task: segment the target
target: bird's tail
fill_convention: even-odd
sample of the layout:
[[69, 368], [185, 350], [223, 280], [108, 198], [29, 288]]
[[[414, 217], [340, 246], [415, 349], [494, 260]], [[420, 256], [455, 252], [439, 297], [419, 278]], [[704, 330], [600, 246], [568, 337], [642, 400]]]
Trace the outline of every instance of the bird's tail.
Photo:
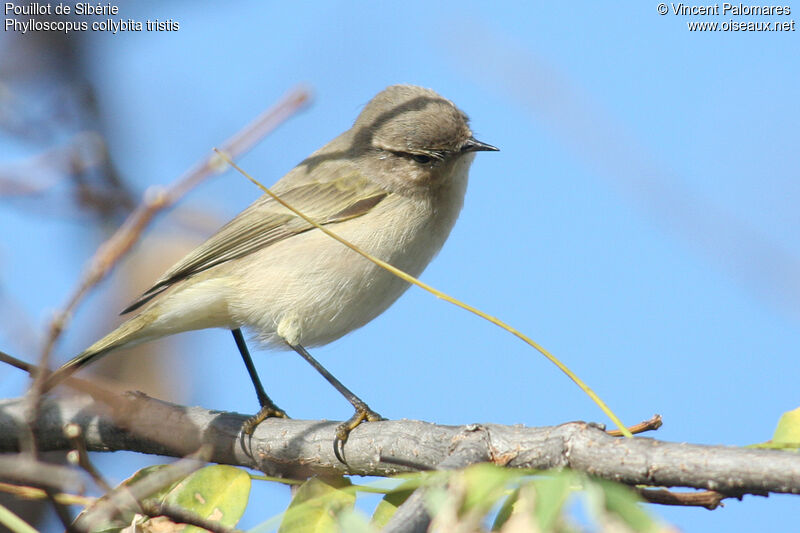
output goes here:
[[98, 360], [116, 348], [126, 345], [131, 345], [145, 340], [142, 330], [150, 321], [145, 313], [132, 318], [76, 356], [71, 359], [51, 374], [47, 379], [44, 385], [43, 392], [50, 390], [78, 370]]

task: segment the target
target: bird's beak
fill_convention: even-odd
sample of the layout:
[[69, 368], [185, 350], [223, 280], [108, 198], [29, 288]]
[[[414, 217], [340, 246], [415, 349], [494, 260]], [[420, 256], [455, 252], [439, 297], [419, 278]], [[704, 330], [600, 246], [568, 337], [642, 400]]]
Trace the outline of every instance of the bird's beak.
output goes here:
[[461, 152], [489, 151], [499, 151], [499, 149], [491, 145], [479, 141], [473, 137], [471, 137], [461, 146]]

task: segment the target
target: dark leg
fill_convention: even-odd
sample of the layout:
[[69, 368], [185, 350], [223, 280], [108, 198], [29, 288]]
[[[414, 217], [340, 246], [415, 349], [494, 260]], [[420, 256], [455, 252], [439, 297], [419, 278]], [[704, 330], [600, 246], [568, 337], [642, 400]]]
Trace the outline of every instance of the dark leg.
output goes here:
[[305, 348], [300, 345], [292, 345], [288, 345], [299, 354], [310, 364], [335, 388], [352, 404], [356, 411], [352, 417], [338, 427], [336, 435], [339, 440], [343, 442], [347, 440], [349, 433], [364, 421], [377, 421], [384, 420], [379, 414], [370, 409], [366, 403], [358, 397], [345, 386], [317, 361], [313, 358]]
[[273, 417], [288, 418], [285, 412], [278, 407], [268, 396], [265, 391], [255, 368], [240, 328], [232, 329], [232, 333], [239, 351], [242, 357], [256, 392], [261, 408], [257, 414], [246, 421], [243, 427], [245, 433], [251, 434], [257, 425], [265, 419], [269, 417]]

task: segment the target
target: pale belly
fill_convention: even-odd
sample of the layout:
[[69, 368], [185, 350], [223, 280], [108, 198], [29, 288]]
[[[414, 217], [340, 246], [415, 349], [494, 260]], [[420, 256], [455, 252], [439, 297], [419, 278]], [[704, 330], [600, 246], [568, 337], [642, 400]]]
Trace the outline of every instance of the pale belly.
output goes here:
[[[260, 341], [270, 346], [285, 347], [286, 343], [313, 346], [327, 344], [364, 325], [386, 310], [409, 287], [407, 283], [319, 231], [311, 231], [266, 249], [255, 255], [242, 272], [237, 293], [241, 298], [232, 299], [230, 310], [235, 322], [252, 330]], [[418, 276], [441, 247], [446, 237], [430, 229], [433, 220], [420, 220], [418, 225], [399, 231], [395, 228], [366, 234], [358, 227], [356, 218], [351, 225], [339, 224], [334, 230], [346, 239], [413, 276]]]

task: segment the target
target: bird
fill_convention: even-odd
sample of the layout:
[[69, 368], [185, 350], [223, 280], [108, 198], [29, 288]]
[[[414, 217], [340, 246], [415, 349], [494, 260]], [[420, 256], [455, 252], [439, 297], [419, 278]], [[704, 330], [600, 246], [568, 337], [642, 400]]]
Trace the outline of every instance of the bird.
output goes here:
[[[133, 316], [52, 373], [44, 384], [47, 391], [74, 372], [117, 349], [190, 330], [220, 327], [231, 331], [262, 408], [242, 426], [247, 434], [268, 417], [288, 417], [267, 395], [257, 373], [242, 330], [248, 331], [259, 345], [268, 349], [292, 349], [304, 358], [352, 404], [356, 413], [337, 428], [336, 437], [343, 442], [359, 423], [384, 419], [312, 357], [307, 348], [328, 344], [372, 321], [400, 297], [410, 285], [333, 239], [265, 194], [167, 271], [121, 313]], [[391, 85], [368, 101], [351, 127], [298, 164], [270, 189], [288, 204], [351, 243], [417, 278], [445, 243], [462, 208], [467, 186], [468, 172], [476, 152], [499, 150], [474, 138], [467, 115], [453, 103], [430, 89], [412, 85]]]

